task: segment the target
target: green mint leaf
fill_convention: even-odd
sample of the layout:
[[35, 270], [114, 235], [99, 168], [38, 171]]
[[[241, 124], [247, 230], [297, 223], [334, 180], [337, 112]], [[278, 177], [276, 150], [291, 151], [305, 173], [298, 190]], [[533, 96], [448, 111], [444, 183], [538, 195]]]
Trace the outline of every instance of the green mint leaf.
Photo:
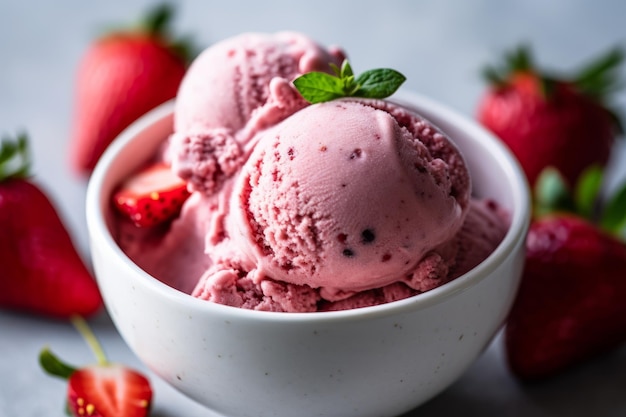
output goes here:
[[352, 68], [347, 59], [345, 59], [342, 63], [340, 74], [340, 78], [354, 77], [354, 74]]
[[608, 201], [600, 221], [600, 226], [605, 230], [618, 236], [622, 233], [626, 231], [626, 185], [625, 183], [619, 191]]
[[580, 176], [577, 182], [574, 192], [574, 199], [577, 211], [580, 214], [586, 218], [591, 220], [598, 203], [603, 180], [603, 170], [598, 166], [593, 166], [586, 169]]
[[336, 77], [342, 78], [341, 77], [341, 69], [334, 63], [330, 63], [329, 65]]
[[355, 78], [352, 68], [348, 60], [344, 60], [340, 68], [334, 62], [329, 65], [334, 75], [321, 72], [312, 72], [301, 75], [293, 81], [295, 86], [303, 97], [309, 102], [313, 104], [332, 100], [343, 97], [384, 98], [389, 96], [395, 92], [406, 79], [401, 73], [391, 69], [376, 69], [367, 71]]
[[384, 98], [393, 94], [407, 78], [396, 70], [386, 69], [377, 69], [366, 71], [357, 77], [356, 82], [359, 86], [357, 90], [354, 93], [355, 96], [369, 98]]
[[66, 364], [56, 357], [50, 350], [46, 348], [41, 351], [39, 357], [39, 362], [42, 367], [48, 374], [59, 377], [65, 379], [69, 378], [70, 375], [76, 371], [76, 368]]
[[309, 72], [295, 79], [294, 84], [300, 93], [306, 100], [312, 104], [333, 100], [345, 96], [344, 91], [344, 84], [341, 78], [333, 76], [329, 74], [320, 72]]
[[356, 92], [359, 88], [359, 84], [355, 82], [355, 78], [353, 74], [344, 78], [342, 78], [344, 96], [354, 96]]

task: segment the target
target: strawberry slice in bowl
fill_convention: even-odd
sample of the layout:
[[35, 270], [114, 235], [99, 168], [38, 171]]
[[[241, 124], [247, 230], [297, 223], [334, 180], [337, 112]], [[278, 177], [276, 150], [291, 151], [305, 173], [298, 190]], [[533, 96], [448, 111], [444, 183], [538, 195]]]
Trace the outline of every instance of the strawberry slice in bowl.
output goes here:
[[166, 163], [159, 162], [150, 165], [131, 176], [123, 182], [113, 196], [113, 204], [120, 213], [129, 218], [137, 227], [149, 227], [157, 225], [172, 219], [178, 215], [183, 204], [190, 194], [185, 181], [176, 175]]

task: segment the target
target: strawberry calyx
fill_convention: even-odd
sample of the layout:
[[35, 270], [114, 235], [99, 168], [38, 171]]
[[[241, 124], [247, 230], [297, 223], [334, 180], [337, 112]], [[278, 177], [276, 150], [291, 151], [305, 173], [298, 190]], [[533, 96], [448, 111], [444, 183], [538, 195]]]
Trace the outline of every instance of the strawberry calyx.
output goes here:
[[[62, 361], [46, 347], [40, 352], [39, 359], [40, 364], [45, 371], [50, 375], [59, 377], [63, 379], [67, 379], [79, 369]], [[98, 365], [106, 366], [109, 363], [103, 350], [97, 339], [83, 318], [76, 316], [72, 316], [71, 322], [83, 337], [90, 347], [96, 358]]]
[[600, 229], [622, 241], [626, 242], [626, 182], [609, 196], [603, 196], [604, 176], [603, 170], [598, 166], [594, 165], [587, 168], [579, 177], [573, 187], [569, 186], [559, 171], [552, 167], [548, 167], [541, 172], [534, 187], [534, 196], [533, 217], [537, 219], [551, 215], [567, 213], [583, 218]]
[[10, 179], [25, 178], [29, 176], [31, 160], [28, 144], [28, 139], [26, 133], [19, 133], [15, 139], [7, 136], [2, 138], [0, 149], [0, 182]]
[[39, 361], [44, 370], [51, 375], [56, 376], [68, 381], [68, 387], [66, 401], [66, 410], [68, 414], [77, 417], [86, 415], [104, 417], [145, 417], [149, 413], [153, 392], [148, 379], [140, 373], [122, 365], [108, 362], [99, 342], [85, 321], [80, 316], [74, 316], [72, 321], [77, 330], [82, 334], [97, 358], [97, 364], [79, 368], [66, 364], [59, 359], [48, 349], [44, 347], [39, 356]]
[[184, 62], [189, 63], [196, 54], [194, 51], [194, 47], [190, 39], [186, 37], [176, 39], [171, 35], [170, 26], [175, 10], [170, 4], [164, 3], [155, 6], [147, 12], [140, 24], [140, 28], [151, 36], [160, 38], [165, 41], [170, 50], [174, 51]]

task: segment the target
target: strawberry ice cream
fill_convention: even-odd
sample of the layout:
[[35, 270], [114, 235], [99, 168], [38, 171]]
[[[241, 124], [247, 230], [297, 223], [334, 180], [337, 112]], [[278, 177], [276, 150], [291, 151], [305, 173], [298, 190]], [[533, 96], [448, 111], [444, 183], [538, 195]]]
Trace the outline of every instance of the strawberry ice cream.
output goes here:
[[467, 272], [487, 257], [501, 241], [507, 229], [506, 215], [494, 202], [472, 199], [471, 180], [463, 158], [453, 141], [413, 111], [387, 100], [346, 98], [309, 106], [290, 83], [300, 73], [328, 68], [328, 61], [337, 64], [344, 57], [338, 48], [326, 51], [298, 33], [272, 35], [244, 35], [219, 43], [205, 51], [190, 69], [177, 98], [174, 131], [162, 156], [193, 192], [175, 221], [158, 229], [139, 231], [121, 219], [118, 230], [118, 243], [131, 259], [155, 277], [196, 297], [231, 306], [265, 311], [310, 312], [365, 307], [406, 298], [435, 288]]
[[291, 81], [301, 74], [313, 71], [330, 71], [329, 63], [340, 65], [345, 56], [339, 48], [324, 49], [307, 37], [295, 32], [280, 32], [275, 34], [247, 33], [221, 41], [207, 49], [196, 58], [182, 82], [177, 97], [174, 121], [175, 132], [172, 138], [174, 153], [172, 160], [174, 170], [184, 179], [188, 180], [191, 189], [211, 193], [216, 191], [225, 180], [236, 173], [254, 145], [253, 140], [255, 133], [282, 120], [307, 104], [292, 86]]
[[[194, 291], [193, 295], [213, 301], [254, 309], [286, 311], [315, 311], [319, 309], [352, 308], [402, 298], [431, 289], [466, 271], [489, 254], [505, 232], [504, 224], [490, 210], [472, 208], [469, 174], [458, 150], [444, 135], [422, 118], [401, 107], [386, 101], [344, 99], [310, 106], [296, 113], [277, 126], [262, 133], [256, 148], [231, 187], [225, 190], [228, 209], [223, 217], [207, 231], [207, 250], [213, 263]], [[468, 227], [494, 226], [494, 236], [480, 236], [477, 230], [463, 230], [464, 238], [483, 243], [477, 245], [458, 240], [469, 212]]]

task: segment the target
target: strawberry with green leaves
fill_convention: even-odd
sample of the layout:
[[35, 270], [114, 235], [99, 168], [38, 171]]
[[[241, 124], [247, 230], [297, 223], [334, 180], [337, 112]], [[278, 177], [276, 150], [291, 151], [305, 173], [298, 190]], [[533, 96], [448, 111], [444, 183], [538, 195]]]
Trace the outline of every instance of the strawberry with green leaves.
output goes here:
[[520, 162], [532, 185], [545, 167], [552, 166], [559, 170], [570, 184], [574, 183], [581, 173], [591, 165], [606, 165], [615, 139], [622, 132], [618, 118], [609, 106], [610, 94], [618, 88], [619, 65], [624, 57], [620, 49], [612, 50], [590, 63], [572, 76], [549, 75], [537, 68], [527, 48], [521, 48], [508, 55], [503, 68], [487, 68], [485, 75], [491, 87], [483, 96], [477, 110], [477, 119], [506, 143]]
[[176, 175], [166, 163], [155, 163], [144, 168], [127, 178], [118, 188], [113, 196], [113, 205], [122, 215], [126, 217], [139, 227], [151, 227], [167, 222], [178, 215], [185, 201], [190, 195], [185, 181]]
[[40, 364], [47, 373], [67, 380], [68, 384], [66, 403], [68, 412], [75, 417], [144, 417], [149, 414], [153, 393], [149, 380], [141, 373], [124, 365], [109, 363], [100, 345], [84, 320], [79, 317], [73, 317], [73, 323], [84, 337], [94, 352], [98, 362], [92, 365], [77, 368], [60, 361], [48, 348], [41, 351], [39, 358]]
[[603, 207], [598, 207], [598, 196], [602, 181], [602, 171], [595, 166], [585, 171], [578, 182], [573, 195], [562, 177], [553, 169], [544, 170], [537, 182], [535, 216], [527, 237], [525, 266], [519, 291], [508, 320], [505, 332], [505, 347], [511, 371], [520, 379], [531, 380], [551, 377], [626, 343], [626, 245], [624, 240], [626, 229], [626, 185]]
[[29, 177], [30, 157], [26, 135], [21, 135], [15, 140], [8, 138], [3, 139], [0, 151], [0, 227], [2, 236], [0, 240], [0, 307], [64, 319], [76, 314], [87, 316], [97, 313], [102, 308], [102, 299], [96, 283], [76, 250], [68, 231], [48, 197]]
[[165, 4], [152, 10], [139, 28], [115, 31], [97, 40], [87, 51], [81, 60], [77, 76], [73, 133], [69, 149], [71, 164], [77, 172], [89, 174], [106, 148], [120, 132], [145, 113], [175, 96], [191, 57], [190, 47], [183, 42], [173, 40], [167, 30], [173, 9]]

